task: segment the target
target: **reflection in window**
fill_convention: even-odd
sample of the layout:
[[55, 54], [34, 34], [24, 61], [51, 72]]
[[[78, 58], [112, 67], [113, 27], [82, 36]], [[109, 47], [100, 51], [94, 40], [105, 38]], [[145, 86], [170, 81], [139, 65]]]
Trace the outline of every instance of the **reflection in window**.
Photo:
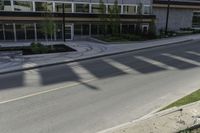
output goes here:
[[38, 23], [40, 24], [37, 24], [36, 28], [37, 26], [37, 39], [40, 40], [44, 40], [45, 38], [45, 32], [43, 26], [45, 25]]
[[87, 24], [83, 24], [82, 27], [82, 35], [89, 35], [89, 25]]
[[192, 20], [193, 27], [195, 27], [199, 28], [200, 26], [200, 12], [194, 12], [193, 15], [193, 22]]
[[136, 14], [137, 12], [137, 6], [124, 6], [123, 9], [123, 13], [126, 14]]
[[[108, 5], [108, 11], [112, 11], [114, 9], [114, 5]], [[121, 12], [121, 6], [118, 6], [118, 10], [120, 14]]]
[[81, 35], [82, 33], [81, 25], [74, 25], [74, 34], [77, 35]]
[[25, 25], [23, 24], [17, 24], [15, 25], [16, 29], [16, 36], [17, 40], [25, 40]]
[[28, 1], [14, 1], [14, 10], [17, 11], [33, 11], [33, 5], [31, 1], [30, 2]]
[[4, 40], [3, 28], [3, 24], [0, 24], [0, 40]]
[[123, 24], [122, 27], [122, 33], [125, 34], [134, 34], [136, 27], [134, 24]]
[[59, 40], [63, 39], [63, 33], [62, 28], [62, 24], [58, 24], [60, 23], [56, 24], [56, 39]]
[[[72, 11], [72, 4], [66, 3], [64, 5], [64, 9], [66, 13], [71, 13]], [[60, 3], [57, 3], [55, 4], [56, 12], [62, 13], [63, 12], [63, 8], [62, 5], [64, 4]]]
[[98, 25], [96, 25], [92, 24], [91, 27], [91, 34], [93, 35], [97, 35], [98, 33]]
[[80, 13], [89, 13], [89, 4], [75, 4], [75, 12]]
[[35, 39], [35, 35], [34, 26], [33, 24], [25, 24], [26, 34], [26, 39], [29, 40], [34, 40]]
[[6, 24], [4, 25], [5, 31], [5, 39], [8, 40], [14, 40], [14, 35], [13, 24]]
[[98, 9], [100, 9], [98, 4], [92, 4], [91, 11], [92, 13], [96, 13], [96, 14], [100, 13], [100, 10]]
[[52, 13], [53, 7], [52, 3], [48, 2], [35, 2], [35, 10], [38, 11], [51, 11]]
[[1, 0], [0, 3], [0, 10], [7, 11], [12, 11], [11, 4], [10, 0]]
[[89, 24], [78, 24], [74, 26], [74, 34], [77, 35], [89, 35]]

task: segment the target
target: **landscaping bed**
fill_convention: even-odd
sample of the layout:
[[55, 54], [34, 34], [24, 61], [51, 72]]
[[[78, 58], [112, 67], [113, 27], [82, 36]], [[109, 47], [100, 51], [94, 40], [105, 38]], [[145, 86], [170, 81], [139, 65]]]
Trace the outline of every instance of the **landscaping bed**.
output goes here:
[[27, 55], [40, 54], [57, 53], [64, 52], [68, 52], [77, 51], [73, 49], [72, 48], [67, 46], [63, 44], [58, 44], [48, 45], [44, 45], [40, 43], [33, 43], [29, 46], [24, 46], [8, 47], [0, 47], [0, 51], [22, 51], [23, 55]]

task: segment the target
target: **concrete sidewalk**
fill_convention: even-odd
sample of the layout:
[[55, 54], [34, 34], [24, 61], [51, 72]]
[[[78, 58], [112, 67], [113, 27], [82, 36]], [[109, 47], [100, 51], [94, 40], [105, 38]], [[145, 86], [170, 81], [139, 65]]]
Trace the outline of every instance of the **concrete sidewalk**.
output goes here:
[[136, 121], [127, 123], [123, 125], [113, 128], [109, 129], [99, 132], [100, 133], [173, 133], [181, 131], [191, 127], [196, 126], [200, 124], [200, 102], [195, 102], [197, 103], [194, 103], [177, 108], [177, 107], [164, 111], [158, 113], [152, 114], [146, 117], [140, 119]]
[[[94, 42], [88, 41], [74, 41], [68, 42], [65, 44], [77, 50], [76, 52], [57, 53], [51, 54], [33, 55], [17, 57], [18, 58], [8, 58], [10, 57], [4, 58], [0, 57], [0, 74], [19, 71], [31, 69], [40, 67], [44, 66], [48, 66], [58, 64], [67, 63], [71, 62], [84, 60], [88, 59], [95, 58], [127, 52], [137, 50], [150, 48], [155, 47], [164, 46], [192, 40], [200, 39], [200, 34], [196, 34], [198, 35], [193, 35], [178, 37], [164, 39], [147, 41], [143, 42], [131, 43], [112, 44], [106, 45]], [[0, 42], [0, 46], [7, 46], [28, 45], [31, 43], [24, 43], [20, 42], [16, 43], [15, 42], [11, 43], [6, 43]], [[55, 42], [58, 43], [64, 43], [62, 42]]]

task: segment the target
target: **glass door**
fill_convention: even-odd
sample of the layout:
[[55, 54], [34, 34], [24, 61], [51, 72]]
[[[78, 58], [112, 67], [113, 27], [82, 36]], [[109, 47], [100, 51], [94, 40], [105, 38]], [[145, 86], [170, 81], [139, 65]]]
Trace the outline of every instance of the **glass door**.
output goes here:
[[65, 27], [65, 39], [68, 40], [72, 40], [73, 38], [73, 25], [66, 24]]

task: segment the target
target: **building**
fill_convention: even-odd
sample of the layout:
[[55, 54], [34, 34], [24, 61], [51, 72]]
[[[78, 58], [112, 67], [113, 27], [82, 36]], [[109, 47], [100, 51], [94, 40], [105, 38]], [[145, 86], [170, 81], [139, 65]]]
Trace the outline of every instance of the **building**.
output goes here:
[[[194, 28], [199, 29], [200, 27], [200, 0], [170, 0], [169, 20], [168, 26], [168, 30], [172, 31], [176, 31], [181, 29], [184, 28]], [[153, 3], [153, 14], [156, 15], [156, 27], [158, 31], [161, 30], [165, 30], [166, 22], [167, 8], [168, 4], [168, 0], [154, 0]]]
[[[99, 0], [0, 0], [0, 41], [31, 41], [46, 40], [52, 38], [56, 41], [65, 39], [70, 40], [87, 37], [95, 35], [102, 34], [101, 31], [102, 21], [99, 17]], [[118, 0], [119, 7], [120, 11], [120, 29], [121, 33], [134, 33], [136, 29], [136, 24], [140, 25], [141, 30], [148, 30], [150, 23], [155, 19], [155, 15], [152, 15], [152, 0]], [[52, 18], [55, 23], [53, 36], [51, 37], [44, 33], [43, 30], [44, 22], [49, 13], [51, 14]], [[106, 9], [106, 16], [109, 17], [108, 10], [113, 7], [114, 0], [104, 0], [105, 5]], [[63, 3], [64, 5], [64, 13], [63, 15]]]

